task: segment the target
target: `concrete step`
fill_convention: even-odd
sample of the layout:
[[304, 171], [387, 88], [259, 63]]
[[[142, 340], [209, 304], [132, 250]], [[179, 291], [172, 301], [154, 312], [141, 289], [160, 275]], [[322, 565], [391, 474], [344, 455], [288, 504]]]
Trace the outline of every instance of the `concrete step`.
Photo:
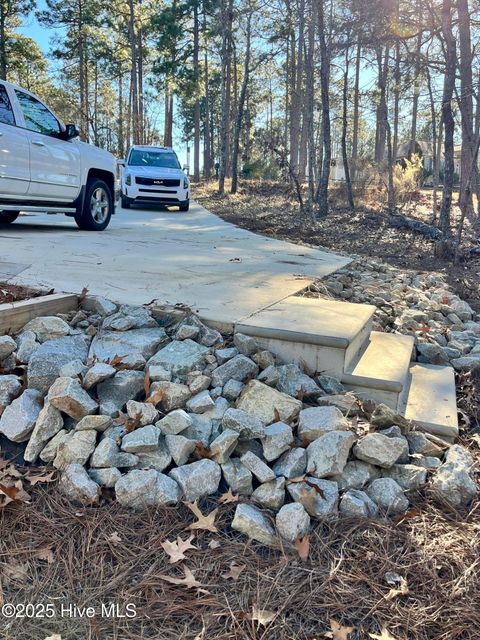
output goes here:
[[399, 410], [407, 419], [415, 421], [426, 431], [448, 438], [455, 438], [458, 434], [458, 422], [454, 371], [452, 367], [414, 363], [410, 368], [409, 375], [409, 383], [400, 401]]
[[400, 396], [408, 383], [410, 363], [414, 344], [414, 338], [410, 336], [377, 332], [372, 332], [368, 343], [364, 351], [351, 363], [342, 376], [341, 380], [347, 388], [354, 391], [361, 397], [373, 399], [376, 403], [384, 403], [397, 410]]
[[322, 372], [340, 378], [344, 371], [358, 356], [367, 342], [372, 328], [372, 320], [375, 309], [373, 305], [355, 304], [326, 299], [296, 297], [292, 296], [257, 312], [237, 323], [234, 331], [255, 337], [260, 347], [273, 351], [281, 362], [294, 362], [304, 366], [311, 372]]

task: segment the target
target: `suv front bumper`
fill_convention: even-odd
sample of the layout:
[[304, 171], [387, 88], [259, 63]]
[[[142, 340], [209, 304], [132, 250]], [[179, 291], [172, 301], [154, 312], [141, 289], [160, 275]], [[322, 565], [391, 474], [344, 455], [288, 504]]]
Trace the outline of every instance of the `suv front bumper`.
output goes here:
[[144, 186], [144, 185], [133, 184], [129, 186], [125, 185], [122, 190], [122, 194], [129, 203], [153, 203], [167, 205], [178, 205], [189, 200], [189, 190], [182, 187], [165, 187], [153, 185]]

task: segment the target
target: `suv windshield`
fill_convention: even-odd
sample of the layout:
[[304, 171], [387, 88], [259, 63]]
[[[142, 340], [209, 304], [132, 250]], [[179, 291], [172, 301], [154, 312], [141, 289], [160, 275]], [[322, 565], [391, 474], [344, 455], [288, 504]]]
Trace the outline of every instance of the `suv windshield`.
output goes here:
[[176, 155], [172, 152], [161, 152], [142, 150], [134, 150], [131, 151], [128, 162], [128, 166], [145, 166], [180, 169], [180, 165]]

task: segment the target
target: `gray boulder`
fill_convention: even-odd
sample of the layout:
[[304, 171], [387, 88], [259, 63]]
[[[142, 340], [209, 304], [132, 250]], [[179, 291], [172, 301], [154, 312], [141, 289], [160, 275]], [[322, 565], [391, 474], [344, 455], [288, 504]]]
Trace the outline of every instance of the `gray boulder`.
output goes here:
[[40, 453], [46, 445], [63, 427], [63, 419], [60, 411], [47, 402], [38, 415], [35, 426], [29, 440], [24, 455], [25, 462], [35, 462]]
[[222, 424], [225, 429], [230, 429], [238, 432], [241, 438], [246, 439], [259, 438], [263, 436], [265, 428], [263, 422], [257, 417], [239, 409], [230, 408], [225, 411]]
[[251, 380], [246, 386], [237, 402], [237, 408], [253, 415], [259, 419], [265, 424], [270, 424], [279, 420], [288, 423], [292, 420], [297, 417], [302, 407], [301, 401], [268, 386], [257, 380]]
[[373, 480], [366, 490], [369, 497], [383, 510], [390, 514], [403, 513], [409, 508], [409, 501], [405, 496], [402, 488], [394, 479], [385, 477]]
[[115, 485], [115, 492], [117, 500], [124, 506], [136, 509], [140, 509], [151, 506], [158, 506], [174, 504], [181, 499], [182, 493], [176, 482], [163, 474], [152, 469], [150, 470], [132, 470], [118, 480]]
[[24, 326], [23, 331], [32, 331], [36, 336], [38, 342], [43, 343], [49, 340], [55, 340], [69, 335], [71, 330], [69, 324], [62, 319], [56, 316], [43, 316], [41, 317], [33, 318]]
[[97, 393], [100, 403], [100, 411], [113, 417], [117, 415], [118, 411], [122, 410], [124, 406], [129, 400], [139, 398], [144, 391], [144, 376], [142, 372], [124, 370], [116, 373], [114, 377], [106, 380], [98, 385], [97, 389]]
[[298, 435], [301, 440], [307, 443], [312, 442], [319, 437], [331, 431], [348, 430], [350, 425], [339, 409], [333, 406], [309, 407], [300, 411], [299, 418]]
[[307, 454], [305, 449], [299, 447], [295, 447], [285, 452], [275, 463], [272, 468], [276, 476], [282, 476], [288, 479], [297, 478], [305, 473], [307, 464]]
[[380, 433], [370, 433], [361, 439], [354, 448], [354, 455], [359, 459], [364, 461], [386, 469], [389, 468], [398, 461], [405, 451], [405, 438], [401, 437], [390, 437]]
[[81, 464], [73, 463], [67, 466], [62, 472], [59, 483], [59, 489], [70, 501], [84, 505], [89, 505], [98, 502], [100, 491], [99, 485], [91, 479], [84, 467]]
[[235, 530], [240, 532], [252, 539], [269, 546], [274, 546], [277, 542], [275, 532], [269, 521], [260, 509], [252, 505], [244, 504], [239, 504], [236, 509], [233, 521], [231, 527]]
[[98, 432], [104, 432], [112, 426], [112, 418], [108, 416], [102, 415], [87, 415], [79, 421], [75, 427], [75, 431], [88, 430], [94, 430]]
[[378, 507], [368, 495], [366, 492], [355, 489], [349, 489], [341, 498], [339, 506], [339, 511], [342, 516], [352, 518], [368, 518], [378, 516]]
[[177, 482], [181, 489], [187, 500], [194, 501], [216, 492], [218, 488], [221, 477], [221, 469], [219, 465], [212, 460], [202, 459], [202, 460], [175, 468], [170, 471], [169, 476]]
[[419, 489], [426, 484], [427, 476], [427, 471], [425, 468], [411, 464], [395, 464], [383, 473], [387, 477], [393, 478], [402, 488], [406, 490]]
[[477, 486], [471, 475], [474, 463], [471, 454], [464, 448], [459, 445], [454, 445], [446, 452], [445, 461], [436, 472], [432, 481], [432, 488], [434, 493], [441, 499], [449, 503], [455, 507], [463, 507], [468, 505], [475, 496], [478, 490]]
[[276, 527], [278, 532], [283, 539], [289, 542], [294, 543], [297, 539], [302, 538], [307, 535], [310, 529], [310, 518], [302, 504], [298, 502], [283, 505], [276, 516]]
[[218, 386], [223, 387], [231, 379], [243, 382], [247, 377], [257, 375], [258, 371], [258, 365], [249, 358], [240, 354], [225, 363], [214, 370], [212, 374], [212, 382], [213, 386]]
[[73, 361], [80, 360], [82, 363], [86, 361], [88, 350], [88, 345], [85, 339], [82, 335], [75, 335], [53, 340], [47, 340], [30, 356], [27, 374], [28, 386], [45, 393], [60, 375], [60, 371], [63, 366]]
[[332, 480], [336, 481], [340, 490], [349, 489], [361, 489], [367, 485], [373, 480], [380, 477], [381, 473], [380, 469], [368, 463], [361, 461], [355, 460], [347, 462], [347, 463], [340, 475], [336, 475], [332, 477]]
[[164, 412], [169, 412], [175, 409], [182, 408], [190, 398], [192, 394], [188, 386], [183, 384], [164, 381], [161, 381], [152, 383], [150, 391], [152, 396], [157, 393], [162, 394], [162, 398], [159, 404]]
[[268, 461], [276, 460], [281, 454], [290, 449], [290, 447], [294, 440], [292, 430], [290, 426], [282, 422], [277, 422], [265, 428], [262, 438], [261, 437], [263, 448], [263, 456]]
[[185, 380], [189, 372], [193, 370], [199, 370], [203, 368], [205, 360], [205, 355], [209, 352], [208, 348], [197, 343], [190, 339], [184, 340], [174, 340], [165, 346], [151, 357], [147, 364], [149, 366], [160, 366], [170, 372], [174, 378], [178, 378]]
[[0, 433], [13, 442], [23, 442], [27, 440], [32, 432], [37, 419], [42, 408], [43, 399], [41, 394], [34, 389], [26, 389], [22, 394], [6, 407], [0, 418]]
[[154, 469], [157, 471], [162, 472], [171, 464], [172, 458], [165, 441], [161, 438], [156, 450], [137, 454], [138, 461], [133, 467], [137, 469]]
[[282, 477], [277, 477], [276, 479], [262, 484], [254, 490], [251, 496], [251, 500], [261, 505], [262, 507], [276, 511], [280, 509], [284, 503], [285, 499], [285, 479]]
[[144, 403], [133, 400], [129, 400], [126, 404], [127, 414], [132, 419], [140, 419], [139, 426], [145, 426], [153, 424], [157, 421], [159, 415], [157, 410], [153, 404], [148, 402]]
[[322, 394], [322, 391], [312, 378], [302, 372], [296, 364], [288, 364], [277, 367], [279, 378], [277, 385], [278, 390], [296, 398], [310, 397], [314, 397]]
[[228, 429], [226, 429], [212, 441], [210, 445], [210, 450], [212, 459], [219, 464], [224, 464], [229, 458], [236, 446], [239, 436], [238, 432]]
[[118, 306], [111, 301], [103, 297], [99, 296], [93, 296], [89, 295], [84, 298], [81, 303], [81, 308], [92, 313], [97, 314], [103, 317], [110, 315], [116, 312]]
[[258, 348], [255, 339], [251, 337], [241, 333], [234, 333], [234, 344], [238, 351], [242, 354], [246, 356], [250, 356], [257, 352]]
[[89, 469], [88, 474], [93, 481], [99, 485], [108, 488], [114, 488], [116, 483], [122, 476], [121, 472], [115, 467], [109, 468]]
[[18, 396], [22, 388], [22, 384], [19, 378], [15, 375], [7, 374], [9, 375], [0, 375], [0, 415], [1, 415], [3, 408], [10, 404], [13, 399]]
[[[198, 414], [202, 414], [213, 408], [215, 404], [208, 391], [209, 390], [204, 390], [189, 399], [186, 404], [186, 407], [189, 412]], [[192, 388], [190, 385], [190, 391]]]
[[159, 327], [154, 327], [150, 328], [141, 328], [120, 332], [103, 330], [96, 335], [92, 342], [89, 353], [89, 358], [95, 358], [100, 361], [105, 362], [111, 362], [115, 357], [128, 356], [131, 362], [136, 360], [143, 361], [150, 357], [158, 350], [159, 346], [167, 341], [168, 337], [164, 329]]
[[2, 335], [0, 338], [0, 362], [5, 359], [9, 356], [17, 349], [17, 345], [15, 341], [10, 336], [6, 335]]
[[155, 451], [158, 447], [161, 431], [153, 425], [148, 425], [136, 429], [123, 437], [121, 447], [122, 451], [135, 454]]
[[85, 465], [87, 461], [95, 449], [97, 432], [93, 431], [75, 431], [69, 433], [60, 443], [57, 450], [57, 454], [52, 464], [58, 469], [64, 469], [69, 465], [74, 463], [77, 464]]
[[305, 481], [287, 484], [287, 490], [294, 501], [301, 503], [309, 515], [318, 519], [326, 519], [335, 518], [338, 514], [338, 506], [339, 496], [337, 482], [310, 477], [306, 477]]
[[48, 401], [59, 410], [76, 420], [80, 420], [87, 415], [95, 413], [98, 408], [97, 404], [82, 387], [78, 379], [68, 378], [58, 378], [50, 388], [48, 394]]
[[275, 474], [272, 469], [256, 455], [252, 451], [247, 451], [240, 459], [241, 463], [255, 476], [260, 483], [268, 482], [276, 478]]
[[240, 458], [232, 458], [220, 466], [227, 484], [233, 493], [241, 495], [249, 495], [253, 492], [252, 481], [252, 474], [250, 470], [242, 464]]
[[84, 376], [83, 383], [84, 388], [88, 390], [92, 388], [101, 382], [108, 379], [112, 377], [116, 374], [116, 369], [112, 366], [108, 364], [102, 362], [98, 362], [91, 367]]
[[132, 454], [120, 451], [120, 449], [115, 439], [110, 437], [105, 437], [99, 442], [92, 455], [90, 461], [90, 468], [110, 468], [110, 467], [125, 468], [134, 467], [138, 461], [138, 457]]
[[170, 412], [154, 425], [159, 428], [164, 435], [176, 435], [184, 431], [192, 425], [192, 419], [183, 409], [177, 409]]
[[181, 435], [165, 435], [165, 442], [169, 452], [174, 461], [177, 466], [181, 466], [187, 463], [189, 458], [195, 449], [196, 445], [195, 441], [193, 441]]
[[351, 432], [341, 431], [332, 431], [320, 437], [310, 444], [307, 449], [307, 473], [313, 474], [316, 478], [323, 478], [340, 474], [342, 473], [347, 461], [349, 453], [356, 439], [355, 435]]

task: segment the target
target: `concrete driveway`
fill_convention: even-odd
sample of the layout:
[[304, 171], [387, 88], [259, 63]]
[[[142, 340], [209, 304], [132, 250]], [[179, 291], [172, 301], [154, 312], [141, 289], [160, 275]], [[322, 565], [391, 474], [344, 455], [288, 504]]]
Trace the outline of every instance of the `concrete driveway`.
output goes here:
[[205, 319], [230, 324], [307, 286], [313, 278], [322, 277], [344, 266], [349, 260], [334, 254], [261, 236], [239, 228], [220, 219], [197, 204], [193, 204], [189, 212], [119, 208], [108, 229], [99, 233], [79, 231], [72, 219], [59, 215], [35, 214], [22, 215], [14, 224], [0, 229], [0, 280], [40, 286], [66, 292], [79, 292], [86, 286], [90, 293], [106, 296], [116, 301], [143, 304], [156, 300], [161, 304], [184, 303], [196, 311]]

